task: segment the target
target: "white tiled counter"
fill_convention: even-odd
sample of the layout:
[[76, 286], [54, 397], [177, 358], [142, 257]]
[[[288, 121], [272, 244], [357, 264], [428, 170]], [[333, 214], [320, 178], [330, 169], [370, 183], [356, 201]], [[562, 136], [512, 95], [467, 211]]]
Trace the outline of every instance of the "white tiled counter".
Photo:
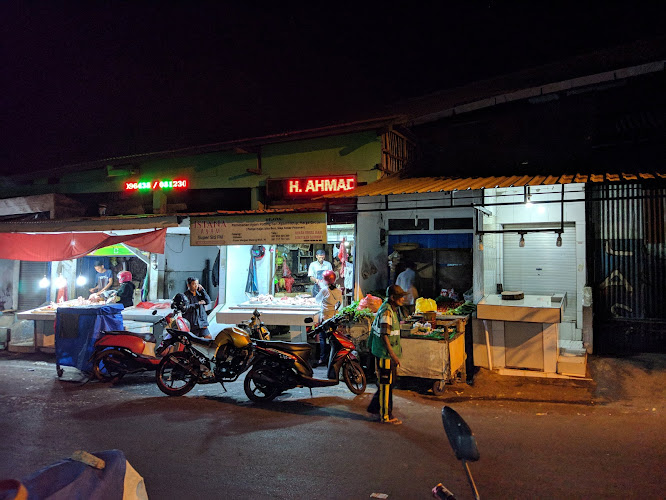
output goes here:
[[318, 306], [290, 306], [271, 304], [252, 303], [247, 302], [237, 305], [226, 307], [216, 313], [216, 319], [218, 324], [237, 324], [243, 321], [249, 321], [255, 309], [261, 314], [260, 319], [265, 325], [274, 325], [289, 326], [290, 330], [289, 335], [289, 340], [295, 342], [307, 342], [306, 329], [307, 326], [314, 326], [318, 320], [320, 310]]
[[566, 300], [562, 295], [527, 295], [521, 300], [503, 300], [500, 295], [487, 295], [477, 305], [477, 325], [476, 331], [482, 335], [475, 334], [474, 353], [475, 365], [484, 366], [480, 360], [485, 360], [485, 365], [492, 369], [513, 370], [519, 373], [521, 369], [525, 375], [532, 375], [536, 372], [551, 374], [557, 374], [559, 325], [562, 321]]

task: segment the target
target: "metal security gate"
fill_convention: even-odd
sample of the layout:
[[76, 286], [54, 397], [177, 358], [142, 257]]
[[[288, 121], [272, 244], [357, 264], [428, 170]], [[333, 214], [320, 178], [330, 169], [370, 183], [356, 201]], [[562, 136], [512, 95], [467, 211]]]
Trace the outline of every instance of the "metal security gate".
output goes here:
[[[549, 295], [566, 292], [568, 305], [566, 313], [575, 315], [577, 300], [576, 270], [577, 266], [576, 253], [576, 233], [574, 224], [568, 223], [564, 225], [561, 247], [556, 245], [557, 235], [553, 232], [536, 232], [524, 234], [525, 244], [523, 248], [519, 246], [520, 237], [518, 233], [506, 232], [503, 236], [504, 265], [503, 270], [503, 285], [505, 290], [522, 291], [527, 294], [542, 295]], [[504, 230], [539, 229], [560, 229], [559, 224], [554, 227], [543, 223], [537, 226], [525, 225], [505, 225]]]
[[50, 262], [45, 262], [21, 261], [20, 266], [18, 300], [18, 310], [23, 311], [39, 307], [48, 301], [48, 289], [40, 288], [39, 283], [42, 278], [50, 275], [49, 268]]
[[591, 283], [593, 288], [594, 338], [595, 352], [606, 354], [649, 352], [666, 352], [666, 242], [664, 224], [666, 213], [666, 189], [645, 187], [639, 184], [588, 186], [587, 209], [591, 256]]

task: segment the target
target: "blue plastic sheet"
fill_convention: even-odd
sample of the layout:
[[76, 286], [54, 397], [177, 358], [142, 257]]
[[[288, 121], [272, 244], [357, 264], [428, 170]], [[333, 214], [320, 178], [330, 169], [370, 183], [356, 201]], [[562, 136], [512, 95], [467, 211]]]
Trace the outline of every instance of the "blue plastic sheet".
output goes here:
[[104, 330], [123, 330], [123, 320], [121, 312], [124, 308], [122, 304], [109, 304], [111, 305], [62, 308], [58, 308], [56, 314], [55, 343], [56, 365], [61, 366], [72, 366], [84, 372], [89, 372], [93, 369], [90, 358], [94, 349], [94, 344], [100, 336], [100, 332]]
[[118, 449], [92, 453], [97, 457], [101, 458], [106, 464], [104, 469], [97, 469], [78, 461], [66, 459], [39, 470], [21, 481], [28, 491], [28, 500], [35, 499], [66, 500], [76, 499], [123, 500], [126, 465], [126, 459], [124, 453]]

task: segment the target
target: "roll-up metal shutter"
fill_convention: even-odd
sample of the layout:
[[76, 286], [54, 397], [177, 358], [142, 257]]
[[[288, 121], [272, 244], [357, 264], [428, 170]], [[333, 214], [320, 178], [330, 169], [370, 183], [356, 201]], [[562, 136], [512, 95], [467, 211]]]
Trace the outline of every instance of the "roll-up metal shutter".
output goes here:
[[40, 306], [47, 301], [47, 291], [39, 286], [39, 282], [45, 275], [49, 276], [49, 262], [43, 262], [21, 261], [20, 266], [19, 282], [18, 305], [18, 309], [21, 311], [32, 309]]
[[[514, 233], [504, 233], [503, 258], [503, 285], [505, 291], [522, 291], [526, 294], [545, 295], [567, 292], [567, 310], [576, 312], [575, 305], [577, 301], [577, 293], [576, 270], [577, 266], [575, 224], [565, 224], [561, 247], [556, 246], [557, 233], [549, 232], [539, 232], [525, 234], [525, 247], [519, 247], [520, 234]], [[521, 230], [519, 226], [511, 225], [510, 230]], [[535, 229], [531, 226], [524, 229]]]

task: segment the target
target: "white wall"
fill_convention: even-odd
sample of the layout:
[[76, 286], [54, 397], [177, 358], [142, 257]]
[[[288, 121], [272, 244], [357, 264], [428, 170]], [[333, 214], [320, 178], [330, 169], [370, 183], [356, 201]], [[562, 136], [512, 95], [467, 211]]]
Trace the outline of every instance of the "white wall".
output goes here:
[[[226, 306], [230, 306], [245, 302], [250, 299], [245, 293], [249, 271], [251, 254], [250, 252], [252, 245], [231, 245], [226, 247]], [[258, 289], [260, 294], [272, 293], [271, 284], [275, 267], [274, 251], [275, 247], [271, 245], [265, 245], [266, 252], [264, 257], [256, 262], [257, 280]]]
[[[219, 248], [215, 246], [189, 246], [190, 234], [173, 234], [167, 233], [164, 258], [164, 276], [166, 288], [166, 292], [162, 292], [162, 287], [158, 293], [158, 297], [162, 298], [172, 298], [175, 294], [184, 292], [186, 288], [186, 278], [191, 276], [201, 280], [206, 259], [210, 261], [210, 266], [212, 270]], [[214, 302], [218, 294], [218, 287], [213, 287], [211, 282], [211, 286], [207, 291]]]
[[[561, 185], [553, 186], [537, 186], [530, 189], [532, 197], [532, 206], [524, 205], [524, 188], [485, 189], [484, 206], [494, 214], [483, 218], [483, 230], [502, 230], [505, 224], [558, 224], [561, 220]], [[566, 200], [584, 200], [584, 184], [566, 184], [565, 189], [564, 222], [574, 223], [576, 228], [576, 264], [576, 283], [577, 295], [579, 299], [575, 305], [576, 328], [573, 340], [582, 340], [582, 299], [587, 277], [585, 255], [585, 201], [575, 202]], [[485, 234], [483, 238], [484, 248], [483, 254], [484, 264], [484, 288], [487, 294], [495, 293], [497, 283], [503, 283], [502, 271], [503, 267], [502, 242], [502, 235]], [[492, 205], [495, 203], [518, 203], [515, 205]], [[555, 201], [551, 203], [543, 203], [547, 201]]]

